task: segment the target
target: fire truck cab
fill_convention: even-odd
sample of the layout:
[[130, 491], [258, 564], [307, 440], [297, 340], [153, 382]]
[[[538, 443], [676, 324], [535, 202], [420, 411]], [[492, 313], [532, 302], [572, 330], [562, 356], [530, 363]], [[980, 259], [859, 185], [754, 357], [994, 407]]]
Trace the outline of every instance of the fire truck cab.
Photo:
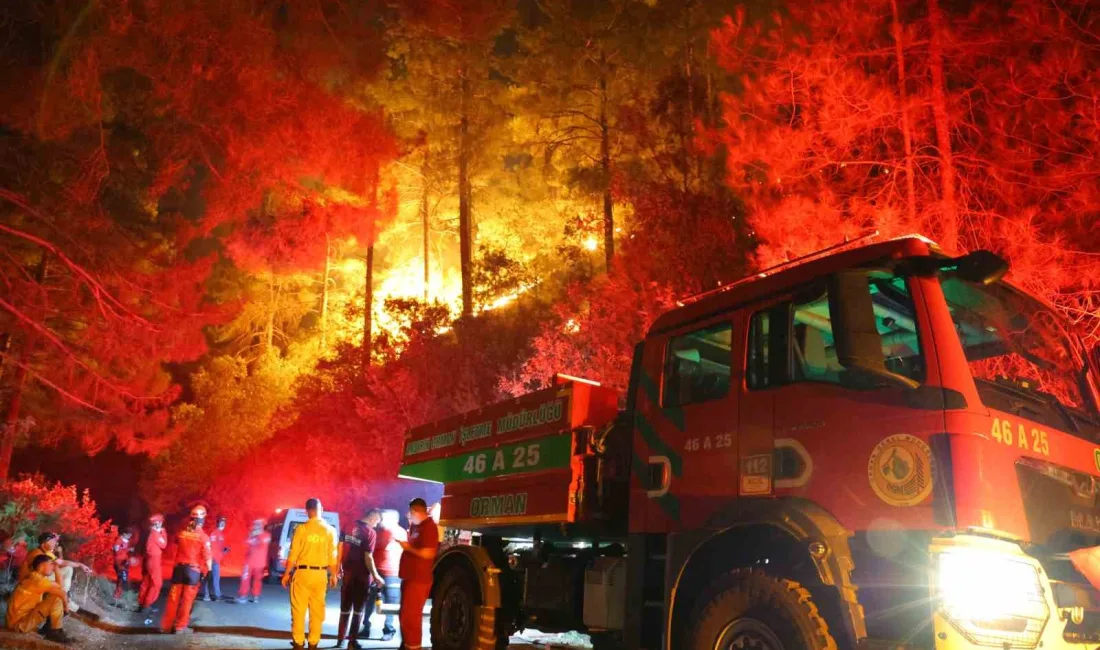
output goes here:
[[624, 410], [614, 390], [571, 379], [519, 398], [414, 429], [407, 434], [402, 476], [443, 482], [442, 524], [473, 531], [473, 544], [452, 546], [437, 558], [432, 614], [432, 647], [450, 650], [503, 647], [517, 628], [589, 632], [595, 646], [654, 650], [855, 648], [1096, 648], [1100, 643], [1100, 595], [1095, 587], [1100, 543], [1100, 446], [1096, 362], [1053, 308], [1005, 282], [1006, 262], [984, 250], [952, 259], [917, 236], [826, 251], [693, 298], [658, 318], [636, 350]]

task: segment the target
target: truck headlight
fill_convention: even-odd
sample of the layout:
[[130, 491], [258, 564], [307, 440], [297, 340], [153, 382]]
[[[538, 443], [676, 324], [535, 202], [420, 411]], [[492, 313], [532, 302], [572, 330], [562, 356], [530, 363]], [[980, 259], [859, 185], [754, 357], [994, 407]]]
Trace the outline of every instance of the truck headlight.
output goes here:
[[937, 598], [941, 612], [973, 644], [1008, 648], [1034, 648], [1050, 615], [1038, 571], [1034, 565], [1013, 557], [979, 550], [952, 549], [938, 555], [936, 580]]

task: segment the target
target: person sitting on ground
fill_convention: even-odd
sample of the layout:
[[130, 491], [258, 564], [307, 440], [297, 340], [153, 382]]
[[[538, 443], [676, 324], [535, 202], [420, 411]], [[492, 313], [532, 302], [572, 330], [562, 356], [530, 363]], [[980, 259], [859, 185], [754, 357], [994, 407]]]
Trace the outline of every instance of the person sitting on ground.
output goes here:
[[[79, 567], [84, 573], [90, 575], [93, 570], [86, 565], [76, 561], [59, 558], [59, 547], [60, 537], [54, 532], [43, 532], [38, 539], [38, 547], [29, 552], [20, 568], [18, 580], [22, 581], [31, 571], [31, 565], [35, 558], [43, 555], [47, 557], [54, 563], [55, 569], [53, 573], [54, 581], [65, 590], [71, 588], [73, 571]], [[75, 603], [70, 603], [71, 608], [75, 611]]]
[[56, 569], [54, 561], [45, 553], [34, 556], [30, 564], [30, 571], [18, 584], [9, 602], [6, 618], [6, 628], [21, 633], [38, 632], [45, 624], [49, 624], [44, 632], [45, 639], [66, 645], [72, 641], [61, 627], [65, 611], [68, 607], [68, 597], [64, 590], [52, 577]]

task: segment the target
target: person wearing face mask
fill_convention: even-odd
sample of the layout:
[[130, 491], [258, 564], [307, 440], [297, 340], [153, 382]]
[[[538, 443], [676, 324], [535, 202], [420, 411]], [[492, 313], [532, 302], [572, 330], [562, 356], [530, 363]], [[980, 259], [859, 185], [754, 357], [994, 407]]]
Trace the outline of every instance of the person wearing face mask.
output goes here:
[[223, 516], [218, 516], [215, 529], [209, 536], [212, 552], [212, 567], [202, 585], [202, 601], [220, 601], [222, 597], [220, 586], [220, 566], [224, 557], [229, 551], [229, 547], [226, 543], [225, 529], [227, 525], [227, 518]]
[[[400, 605], [400, 558], [402, 554], [400, 542], [408, 540], [406, 530], [399, 525], [399, 513], [395, 510], [387, 509], [382, 512], [380, 524], [377, 529], [377, 537], [374, 555], [375, 566], [383, 578], [382, 584], [375, 587], [376, 595], [380, 595], [385, 604]], [[396, 634], [395, 616], [388, 613], [384, 619], [381, 640], [385, 642], [393, 639]], [[370, 616], [364, 616], [364, 628], [359, 635], [363, 638], [369, 638], [371, 630]], [[368, 600], [373, 602], [376, 597], [372, 597]]]
[[192, 606], [203, 578], [211, 570], [212, 558], [210, 539], [202, 527], [207, 513], [206, 506], [198, 505], [192, 508], [188, 525], [177, 535], [175, 556], [170, 591], [161, 624], [162, 631], [166, 633], [183, 633], [189, 631], [188, 625]]
[[432, 586], [432, 569], [440, 542], [439, 528], [429, 514], [428, 506], [424, 499], [417, 498], [410, 501], [408, 516], [410, 523], [407, 542], [399, 542], [403, 551], [400, 562], [401, 598], [399, 617], [402, 635], [401, 647], [405, 650], [422, 650], [423, 610]]
[[269, 548], [272, 540], [270, 532], [264, 530], [264, 520], [258, 519], [253, 521], [250, 534], [246, 542], [246, 555], [241, 577], [241, 582], [237, 603], [258, 602], [262, 591], [262, 582], [264, 571], [267, 565]]
[[164, 516], [158, 513], [149, 517], [149, 529], [146, 540], [143, 562], [143, 578], [138, 600], [138, 613], [151, 608], [158, 598], [163, 585], [162, 564], [162, 555], [167, 543], [167, 535], [164, 529]]

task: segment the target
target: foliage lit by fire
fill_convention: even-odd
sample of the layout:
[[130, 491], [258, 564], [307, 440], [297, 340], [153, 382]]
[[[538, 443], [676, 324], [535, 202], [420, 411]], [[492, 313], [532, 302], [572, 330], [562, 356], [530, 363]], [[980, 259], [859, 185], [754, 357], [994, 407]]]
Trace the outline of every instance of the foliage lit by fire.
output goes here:
[[405, 428], [542, 384], [556, 370], [624, 386], [631, 347], [652, 320], [680, 296], [716, 287], [757, 268], [875, 229], [888, 235], [922, 231], [954, 251], [991, 247], [1012, 260], [1015, 280], [1056, 304], [1096, 343], [1100, 238], [1100, 78], [1100, 10], [1086, 0], [979, 3], [969, 10], [923, 0], [752, 3], [528, 0], [288, 1], [221, 0], [28, 1], [1, 8], [4, 107], [0, 116], [0, 401], [5, 419], [0, 472], [6, 476], [12, 447], [77, 440], [89, 454], [111, 445], [148, 456], [142, 492], [150, 507], [170, 508], [199, 495], [237, 511], [264, 512], [310, 489], [351, 502], [394, 469]]

